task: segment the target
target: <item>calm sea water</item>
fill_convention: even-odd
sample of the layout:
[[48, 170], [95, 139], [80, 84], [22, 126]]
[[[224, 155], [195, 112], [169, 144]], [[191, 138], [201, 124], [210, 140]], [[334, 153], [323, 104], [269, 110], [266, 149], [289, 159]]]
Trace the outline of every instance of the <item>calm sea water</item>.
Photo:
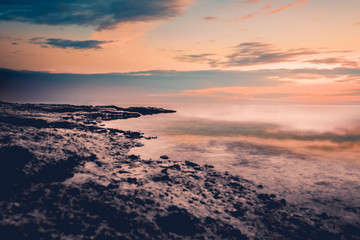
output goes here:
[[210, 104], [169, 104], [159, 106], [179, 111], [177, 113], [146, 116], [137, 119], [117, 120], [106, 123], [107, 127], [144, 132], [145, 136], [157, 137], [157, 139], [141, 140], [144, 146], [132, 149], [131, 154], [139, 155], [144, 159], [158, 160], [161, 155], [166, 155], [175, 160], [183, 161], [188, 160], [203, 164], [210, 164], [222, 171], [227, 171], [231, 173], [253, 181], [264, 186], [263, 192], [274, 193], [301, 207], [311, 207], [320, 213], [324, 211], [351, 221], [360, 217], [348, 208], [359, 208], [360, 186], [360, 106], [271, 106], [261, 105], [253, 106]]

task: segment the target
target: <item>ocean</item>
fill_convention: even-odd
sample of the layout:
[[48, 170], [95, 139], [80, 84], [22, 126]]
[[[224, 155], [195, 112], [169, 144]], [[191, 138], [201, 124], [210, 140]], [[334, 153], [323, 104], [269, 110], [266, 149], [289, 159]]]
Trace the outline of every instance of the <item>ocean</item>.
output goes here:
[[143, 146], [131, 149], [130, 154], [140, 155], [143, 159], [159, 160], [161, 155], [165, 155], [173, 160], [184, 161], [188, 160], [201, 164], [213, 165], [216, 169], [236, 175], [252, 181], [265, 193], [273, 193], [302, 209], [312, 209], [318, 214], [326, 212], [347, 222], [359, 221], [360, 177], [360, 105], [285, 105], [279, 106], [265, 105], [207, 104], [188, 104], [163, 104], [159, 107], [177, 110], [177, 113], [145, 116], [137, 119], [118, 120], [106, 122], [106, 127], [143, 132], [145, 137], [158, 137], [154, 139], [142, 139]]

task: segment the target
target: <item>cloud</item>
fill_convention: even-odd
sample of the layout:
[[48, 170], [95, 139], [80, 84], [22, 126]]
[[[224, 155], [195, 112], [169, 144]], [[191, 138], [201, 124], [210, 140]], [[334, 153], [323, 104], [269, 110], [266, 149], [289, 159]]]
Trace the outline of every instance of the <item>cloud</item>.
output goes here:
[[255, 12], [250, 14], [249, 14], [242, 17], [236, 18], [235, 21], [241, 20], [245, 20], [253, 18], [259, 13]]
[[253, 4], [258, 3], [262, 0], [246, 0], [245, 3], [248, 4]]
[[185, 55], [179, 56], [174, 59], [176, 59], [183, 62], [201, 63], [209, 64], [212, 67], [216, 67], [218, 63], [218, 61], [211, 58], [209, 57], [214, 56], [215, 56], [215, 54], [207, 53], [203, 53], [205, 54], [201, 54]]
[[228, 67], [251, 66], [258, 65], [279, 63], [295, 61], [302, 61], [303, 63], [322, 64], [328, 64], [330, 65], [339, 64], [343, 67], [348, 68], [359, 68], [359, 62], [346, 59], [342, 57], [331, 57], [306, 60], [299, 60], [302, 58], [322, 54], [327, 54], [348, 53], [353, 51], [321, 51], [304, 48], [290, 49], [283, 49], [279, 48], [275, 45], [261, 42], [245, 42], [233, 47], [233, 52], [227, 56], [223, 56], [209, 53], [200, 54], [182, 55], [175, 58], [180, 61], [197, 63], [208, 64], [212, 67]]
[[252, 96], [255, 98], [265, 98], [272, 99], [281, 98], [293, 96], [293, 94], [281, 93], [266, 93], [262, 94], [256, 94]]
[[0, 1], [0, 21], [13, 21], [30, 23], [35, 24], [58, 25], [68, 25], [89, 26], [94, 27], [98, 30], [113, 28], [119, 23], [124, 22], [150, 21], [170, 18], [178, 15], [182, 13], [183, 9], [190, 1], [186, 0], [121, 0], [93, 1], [85, 0], [74, 0], [70, 1], [56, 0], [49, 1], [39, 0], [26, 1], [20, 0], [12, 0], [10, 1]]
[[[272, 70], [267, 72], [263, 70], [255, 71], [264, 77], [277, 73], [280, 78], [278, 79], [277, 84], [269, 86], [242, 86], [236, 85], [228, 87], [218, 87], [198, 89], [191, 89], [172, 94], [168, 94], [168, 96], [179, 96], [196, 98], [201, 99], [218, 99], [234, 101], [249, 102], [275, 102], [277, 103], [286, 101], [288, 103], [319, 103], [336, 104], [349, 103], [353, 104], [359, 102], [360, 95], [358, 90], [359, 84], [355, 82], [341, 82], [333, 81], [330, 79], [321, 79], [321, 82], [315, 79], [306, 82], [304, 78], [299, 81], [291, 81], [291, 76], [295, 74], [291, 71], [285, 70]], [[252, 80], [250, 76], [246, 79], [250, 81]], [[308, 73], [312, 71], [311, 69], [307, 69]], [[256, 72], [252, 72], [254, 77]]]
[[217, 20], [219, 18], [211, 16], [206, 16], [208, 17], [204, 17], [203, 19], [209, 21]]
[[295, 69], [283, 73], [282, 77], [286, 77], [285, 78], [299, 75], [308, 74], [315, 76], [323, 77], [324, 78], [336, 80], [340, 82], [347, 82], [345, 81], [351, 82], [360, 83], [360, 69], [358, 68], [351, 68], [337, 67], [339, 68], [327, 69], [308, 68], [302, 69]]
[[268, 4], [263, 5], [263, 7], [261, 7], [261, 10], [267, 10], [272, 8], [273, 4], [272, 3], [268, 3]]
[[[354, 68], [316, 69], [317, 68], [260, 70], [252, 71], [221, 71], [217, 70], [199, 71], [148, 71], [127, 73], [85, 74], [56, 73], [27, 71], [18, 71], [0, 68], [0, 100], [9, 101], [40, 101], [45, 102], [50, 100], [66, 102], [71, 101], [99, 100], [103, 101], [111, 99], [118, 101], [142, 101], [146, 95], [151, 101], [157, 101], [157, 97], [169, 98], [179, 100], [220, 99], [252, 101], [260, 101], [287, 100], [295, 102], [318, 102], [325, 101], [334, 103], [359, 101], [359, 97], [360, 69]], [[320, 84], [317, 79], [321, 79]]]
[[331, 95], [332, 96], [360, 96], [360, 89], [352, 89], [347, 91], [346, 91], [342, 93]]
[[[55, 73], [31, 71], [19, 71], [0, 68], [0, 100], [9, 101], [41, 101], [45, 102], [49, 100], [67, 102], [74, 100], [85, 100], [93, 101], [96, 99], [103, 101], [109, 98], [117, 98], [114, 100], [131, 102], [138, 101], [142, 97], [150, 95], [154, 96], [163, 94], [176, 93], [190, 89], [200, 89], [210, 87], [233, 86], [266, 86], [279, 84], [279, 81], [265, 78], [268, 73], [252, 72], [224, 71], [186, 71], [182, 72], [174, 71], [149, 71], [126, 73], [90, 74]], [[129, 93], [129, 89], [135, 89]], [[115, 93], [112, 95], [108, 92]], [[84, 91], [91, 91], [87, 93]]]
[[273, 63], [277, 63], [294, 60], [297, 57], [308, 55], [316, 54], [317, 52], [312, 50], [300, 48], [301, 49], [292, 49], [283, 51], [271, 44], [267, 44], [258, 42], [247, 42], [239, 44], [235, 48], [235, 52], [227, 56], [227, 61], [221, 63], [224, 67], [245, 66], [263, 64]]
[[281, 7], [270, 12], [270, 14], [273, 14], [278, 13], [287, 9], [293, 7], [302, 3], [305, 3], [311, 1], [309, 0], [297, 0], [293, 2], [282, 6]]
[[335, 64], [339, 64], [345, 67], [358, 67], [359, 65], [359, 63], [358, 62], [345, 59], [341, 58], [326, 58], [322, 59], [315, 59], [306, 61], [306, 62], [316, 64], [327, 64], [331, 65]]
[[[261, 14], [264, 15], [275, 14], [283, 11], [289, 8], [299, 5], [299, 4], [308, 2], [311, 0], [297, 0], [293, 2], [282, 6], [276, 9], [272, 10], [271, 10], [273, 7], [273, 3], [268, 3], [262, 6], [259, 10], [246, 15], [242, 17], [236, 18], [235, 21], [247, 20], [255, 17]], [[261, 1], [253, 0], [249, 0], [244, 3], [250, 4], [257, 3]]]
[[[315, 58], [325, 54], [354, 53], [354, 51], [341, 51], [319, 50], [315, 50], [306, 48], [286, 49], [282, 49], [273, 44], [258, 42], [244, 42], [232, 47], [233, 51], [226, 55], [215, 54], [211, 53], [197, 54], [181, 55], [174, 58], [179, 61], [206, 64], [212, 67], [219, 67], [226, 68], [233, 67], [252, 66], [270, 64], [275, 64], [286, 63], [296, 61], [304, 63], [336, 65], [334, 69], [345, 71], [349, 71], [350, 73], [335, 74], [332, 72], [334, 78], [345, 77], [349, 80], [358, 80], [359, 61], [351, 60], [347, 59], [342, 56], [336, 57]], [[299, 74], [299, 78], [310, 78], [319, 79], [317, 68], [309, 68], [311, 71], [305, 70], [303, 73]], [[326, 70], [319, 69], [320, 75]], [[355, 75], [351, 73], [352, 71]]]
[[50, 46], [51, 47], [67, 49], [67, 48], [78, 49], [86, 50], [89, 49], [102, 49], [101, 44], [109, 43], [113, 41], [107, 41], [89, 40], [85, 40], [81, 41], [77, 40], [70, 40], [58, 38], [52, 38], [36, 37], [29, 40], [30, 43], [35, 44], [41, 45], [42, 47], [46, 48]]

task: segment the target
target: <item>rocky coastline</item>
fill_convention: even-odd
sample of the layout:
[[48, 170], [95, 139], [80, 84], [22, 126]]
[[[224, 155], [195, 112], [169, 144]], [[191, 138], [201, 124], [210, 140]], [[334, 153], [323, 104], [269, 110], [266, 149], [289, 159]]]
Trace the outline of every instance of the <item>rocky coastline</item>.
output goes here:
[[218, 171], [212, 165], [198, 165], [195, 158], [182, 162], [162, 154], [158, 159], [143, 159], [139, 156], [129, 154], [129, 149], [142, 145], [139, 139], [145, 137], [142, 133], [102, 127], [102, 121], [140, 117], [144, 115], [172, 113], [176, 111], [158, 108], [140, 107], [123, 108], [115, 106], [85, 106], [54, 104], [24, 104], [0, 102], [0, 193], [0, 236], [4, 239], [360, 239], [360, 229], [358, 224], [341, 224], [326, 214], [316, 214], [310, 209], [299, 209], [273, 193], [261, 193], [264, 186], [258, 185], [241, 177]]

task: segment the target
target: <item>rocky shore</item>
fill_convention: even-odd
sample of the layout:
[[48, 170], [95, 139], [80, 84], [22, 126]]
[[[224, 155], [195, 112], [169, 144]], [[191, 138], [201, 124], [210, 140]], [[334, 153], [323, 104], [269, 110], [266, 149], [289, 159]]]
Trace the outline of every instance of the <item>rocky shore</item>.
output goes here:
[[2, 239], [360, 239], [359, 223], [343, 224], [326, 214], [316, 214], [310, 209], [300, 209], [277, 197], [275, 193], [263, 193], [262, 189], [267, 186], [259, 186], [241, 177], [218, 171], [211, 165], [198, 165], [195, 158], [184, 161], [178, 161], [163, 155], [156, 159], [144, 159], [136, 155], [129, 155], [129, 149], [142, 145], [138, 138], [144, 137], [142, 133], [106, 128], [102, 126], [102, 121], [140, 117], [144, 115], [170, 113], [175, 111], [156, 108], [147, 108], [143, 107], [123, 108], [115, 106], [88, 106], [36, 104], [20, 104], [0, 102], [0, 235]]

